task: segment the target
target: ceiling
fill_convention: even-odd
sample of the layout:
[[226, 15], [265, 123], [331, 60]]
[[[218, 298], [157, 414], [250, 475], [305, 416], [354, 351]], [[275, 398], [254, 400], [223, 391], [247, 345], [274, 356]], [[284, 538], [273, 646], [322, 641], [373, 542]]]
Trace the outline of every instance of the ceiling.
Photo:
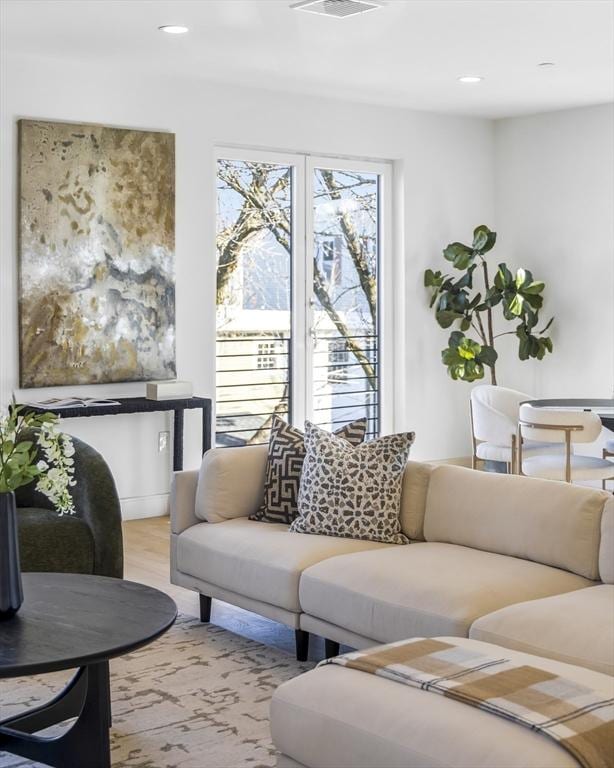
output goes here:
[[[111, 62], [138, 71], [186, 75], [216, 81], [418, 109], [495, 118], [602, 103], [614, 99], [614, 4], [613, 0], [387, 0], [383, 9], [342, 20], [292, 11], [288, 0], [2, 0], [3, 50], [8, 53], [76, 60], [82, 63]], [[165, 35], [156, 29], [162, 24], [184, 24], [191, 30], [185, 36]], [[459, 84], [458, 76], [477, 73], [485, 78], [480, 84]], [[543, 61], [555, 62], [554, 67], [537, 67]]]

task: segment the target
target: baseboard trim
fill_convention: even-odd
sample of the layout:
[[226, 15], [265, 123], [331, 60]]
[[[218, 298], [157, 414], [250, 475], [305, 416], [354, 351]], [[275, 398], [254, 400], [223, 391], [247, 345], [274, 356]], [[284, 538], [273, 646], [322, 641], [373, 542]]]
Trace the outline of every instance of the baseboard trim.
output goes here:
[[122, 518], [124, 520], [130, 520], [157, 517], [168, 516], [169, 512], [169, 494], [157, 494], [153, 495], [140, 497], [129, 497], [120, 499]]

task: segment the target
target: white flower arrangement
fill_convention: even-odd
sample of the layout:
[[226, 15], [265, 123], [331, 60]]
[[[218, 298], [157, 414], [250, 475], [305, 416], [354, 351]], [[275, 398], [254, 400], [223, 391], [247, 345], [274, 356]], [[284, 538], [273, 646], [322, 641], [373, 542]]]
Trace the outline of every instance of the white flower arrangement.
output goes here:
[[[13, 404], [7, 414], [0, 418], [0, 492], [11, 492], [37, 479], [36, 489], [45, 495], [53, 504], [60, 515], [75, 513], [74, 503], [69, 489], [77, 484], [74, 478], [74, 446], [70, 436], [57, 430], [58, 418], [52, 414], [23, 413], [23, 407]], [[33, 430], [33, 440], [23, 439], [25, 430]], [[38, 459], [39, 448], [43, 457]]]

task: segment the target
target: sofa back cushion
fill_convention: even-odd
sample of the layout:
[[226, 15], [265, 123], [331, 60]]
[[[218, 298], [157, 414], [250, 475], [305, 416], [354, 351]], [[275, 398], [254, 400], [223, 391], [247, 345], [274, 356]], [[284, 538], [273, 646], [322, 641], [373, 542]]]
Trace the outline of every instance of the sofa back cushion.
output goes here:
[[409, 539], [417, 541], [424, 541], [424, 520], [427, 494], [431, 472], [435, 466], [415, 461], [409, 461], [406, 466], [402, 483], [400, 518], [401, 530]]
[[554, 481], [482, 472], [451, 466], [441, 466], [434, 469], [430, 479], [425, 512], [424, 532], [426, 541], [445, 542], [522, 558], [567, 570], [590, 579], [598, 579], [602, 512], [609, 493]]
[[614, 584], [614, 497], [610, 496], [605, 505], [603, 512], [601, 527], [601, 539], [599, 557], [599, 570], [601, 580], [605, 583]]
[[256, 512], [263, 500], [268, 449], [268, 445], [256, 445], [213, 449], [205, 453], [200, 469], [196, 492], [195, 513], [199, 519], [212, 523], [222, 522], [229, 519], [248, 516]]

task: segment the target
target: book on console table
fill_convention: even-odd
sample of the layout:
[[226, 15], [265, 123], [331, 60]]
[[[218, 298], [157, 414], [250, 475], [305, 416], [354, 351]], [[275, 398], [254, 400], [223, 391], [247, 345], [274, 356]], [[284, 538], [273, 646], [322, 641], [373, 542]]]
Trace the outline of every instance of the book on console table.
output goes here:
[[37, 401], [27, 401], [23, 405], [41, 409], [65, 409], [79, 407], [99, 407], [121, 405], [118, 401], [110, 399], [103, 399], [87, 397], [83, 398], [73, 397], [65, 398], [53, 398]]

